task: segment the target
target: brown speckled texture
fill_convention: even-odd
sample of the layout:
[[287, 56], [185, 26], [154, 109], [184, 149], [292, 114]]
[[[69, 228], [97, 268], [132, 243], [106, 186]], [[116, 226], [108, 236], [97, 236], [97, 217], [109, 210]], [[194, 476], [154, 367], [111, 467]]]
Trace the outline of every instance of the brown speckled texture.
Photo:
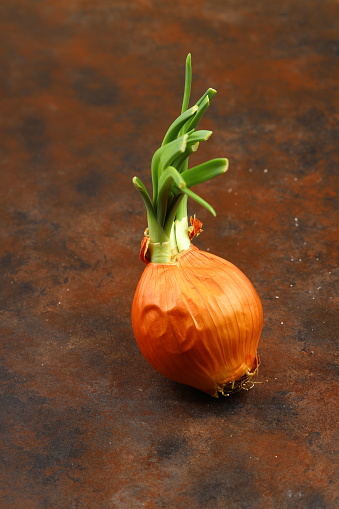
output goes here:
[[[338, 336], [337, 266], [338, 114], [339, 3], [335, 0], [256, 0], [182, 0], [178, 3], [155, 0], [2, 0], [0, 7], [0, 160], [1, 168], [0, 229], [1, 451], [0, 509], [209, 509], [248, 508], [255, 509], [333, 509], [338, 506], [335, 424], [338, 416], [335, 342]], [[195, 163], [214, 157], [229, 156], [229, 173], [206, 185], [202, 193], [218, 210], [216, 219], [197, 206], [190, 209], [204, 222], [204, 231], [195, 244], [233, 262], [252, 280], [264, 304], [265, 323], [260, 349], [262, 364], [257, 385], [253, 390], [219, 400], [164, 379], [144, 361], [133, 338], [130, 320], [130, 303], [143, 267], [137, 256], [146, 221], [143, 206], [130, 181], [136, 173], [149, 184], [149, 161], [168, 125], [180, 111], [185, 57], [190, 50], [193, 58], [195, 100], [210, 86], [219, 90], [202, 125], [215, 133], [194, 158]]]

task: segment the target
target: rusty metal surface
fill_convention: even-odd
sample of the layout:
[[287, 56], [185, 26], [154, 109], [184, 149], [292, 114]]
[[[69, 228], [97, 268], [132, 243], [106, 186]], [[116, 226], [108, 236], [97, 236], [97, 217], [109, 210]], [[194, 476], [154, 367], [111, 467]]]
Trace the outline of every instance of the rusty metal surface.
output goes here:
[[[338, 327], [336, 304], [336, 192], [338, 188], [338, 2], [310, 0], [275, 2], [268, 0], [183, 0], [178, 4], [152, 0], [110, 1], [68, 0], [2, 0], [0, 8], [0, 86], [1, 202], [0, 288], [1, 346], [1, 509], [222, 508], [284, 508], [327, 509], [336, 507], [336, 375], [334, 359]], [[164, 379], [146, 364], [135, 344], [130, 323], [130, 303], [143, 267], [137, 256], [146, 221], [143, 206], [130, 181], [136, 173], [149, 184], [149, 161], [168, 125], [180, 110], [185, 56], [192, 51], [195, 99], [210, 85], [218, 90], [203, 125], [215, 133], [194, 161], [223, 156], [230, 158], [230, 172], [207, 185], [202, 194], [217, 208], [217, 219], [198, 207], [191, 208], [205, 224], [197, 245], [234, 262], [253, 282], [264, 304], [265, 325], [260, 347], [262, 365], [255, 389], [219, 400]]]

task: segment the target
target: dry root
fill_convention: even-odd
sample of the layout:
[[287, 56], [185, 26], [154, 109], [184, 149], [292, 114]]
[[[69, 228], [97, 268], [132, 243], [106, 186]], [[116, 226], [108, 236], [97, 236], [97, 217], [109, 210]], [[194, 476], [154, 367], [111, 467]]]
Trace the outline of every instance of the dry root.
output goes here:
[[216, 392], [219, 393], [223, 396], [229, 396], [232, 394], [245, 390], [247, 391], [251, 389], [257, 384], [263, 382], [254, 381], [253, 378], [257, 376], [259, 371], [260, 359], [258, 354], [257, 354], [254, 365], [251, 370], [249, 370], [238, 380], [233, 381], [225, 384], [222, 388], [218, 387]]

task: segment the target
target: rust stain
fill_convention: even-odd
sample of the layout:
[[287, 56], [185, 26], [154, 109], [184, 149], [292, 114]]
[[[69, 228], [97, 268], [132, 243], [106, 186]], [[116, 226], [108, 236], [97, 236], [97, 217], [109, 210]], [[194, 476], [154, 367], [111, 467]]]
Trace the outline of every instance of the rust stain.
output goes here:
[[[0, 224], [1, 455], [2, 459], [0, 506], [4, 509], [170, 508], [215, 509], [229, 507], [336, 508], [335, 429], [338, 404], [335, 389], [335, 346], [338, 328], [335, 279], [337, 263], [336, 193], [338, 188], [337, 99], [334, 92], [338, 82], [338, 4], [332, 0], [274, 3], [266, 0], [235, 2], [183, 0], [175, 6], [158, 0], [122, 2], [2, 0], [0, 9], [1, 61], [0, 106], [1, 183]], [[198, 94], [213, 85], [218, 91], [203, 126], [215, 132], [200, 156], [205, 160], [221, 153], [230, 159], [230, 168], [225, 177], [205, 187], [204, 197], [214, 205], [218, 215], [214, 220], [202, 209], [191, 206], [204, 225], [204, 233], [195, 240], [197, 246], [230, 260], [249, 276], [262, 298], [266, 320], [260, 349], [261, 363], [258, 385], [246, 393], [215, 401], [198, 391], [165, 380], [145, 363], [134, 341], [130, 321], [130, 304], [143, 267], [137, 256], [145, 224], [144, 209], [130, 182], [136, 173], [149, 185], [149, 161], [166, 128], [180, 110], [185, 55], [192, 51], [194, 77]]]

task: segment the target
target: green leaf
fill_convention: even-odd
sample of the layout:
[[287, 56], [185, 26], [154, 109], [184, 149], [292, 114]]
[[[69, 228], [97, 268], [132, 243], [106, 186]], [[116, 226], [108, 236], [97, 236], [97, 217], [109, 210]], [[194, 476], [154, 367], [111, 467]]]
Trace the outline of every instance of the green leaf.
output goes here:
[[211, 135], [213, 131], [196, 131], [192, 130], [188, 136], [187, 143], [185, 151], [176, 158], [171, 164], [173, 166], [181, 172], [187, 170], [188, 166], [188, 159], [190, 155], [198, 150], [199, 146], [199, 142], [207, 140]]
[[199, 146], [199, 142], [207, 140], [211, 135], [213, 131], [200, 130], [202, 131], [196, 131], [192, 130], [188, 135], [187, 144], [185, 151], [181, 154], [174, 160], [172, 161], [171, 165], [175, 167], [178, 171], [182, 172], [188, 169], [188, 159], [190, 155], [198, 150]]
[[181, 176], [185, 181], [188, 188], [200, 184], [226, 172], [228, 168], [228, 160], [225, 158], [217, 158], [201, 164], [182, 172]]
[[210, 137], [212, 135], [212, 131], [202, 130], [198, 130], [200, 131], [195, 131], [188, 135], [188, 137], [187, 144], [191, 145], [203, 141], [207, 141]]
[[186, 132], [194, 128], [195, 129], [204, 114], [210, 103], [210, 101], [208, 95], [206, 95], [206, 96], [202, 101], [197, 110], [194, 117], [188, 122], [187, 123], [185, 128]]
[[154, 211], [152, 203], [147, 190], [143, 183], [142, 182], [139, 178], [135, 176], [132, 180], [133, 183], [136, 189], [138, 190], [142, 197], [145, 203], [147, 210], [154, 214]]
[[181, 129], [188, 120], [195, 114], [198, 109], [198, 105], [194, 105], [194, 106], [183, 113], [175, 120], [169, 128], [163, 140], [162, 145], [162, 146], [176, 139]]
[[199, 122], [206, 110], [209, 105], [211, 100], [217, 92], [214, 88], [209, 88], [201, 97], [197, 102], [196, 104], [199, 108], [199, 109], [194, 118], [190, 121], [185, 124], [180, 132], [184, 132], [188, 133], [190, 131], [189, 130], [193, 129], [197, 126]]
[[187, 143], [188, 136], [186, 135], [181, 137], [168, 144], [164, 147], [166, 149], [162, 153], [160, 157], [159, 166], [159, 179], [164, 169], [171, 165], [174, 159], [175, 159], [181, 154], [185, 151]]
[[190, 52], [187, 56], [186, 60], [185, 71], [185, 79], [184, 92], [182, 106], [182, 112], [186, 111], [188, 108], [190, 98], [192, 79], [192, 69], [191, 56]]
[[214, 215], [216, 214], [212, 206], [197, 194], [193, 192], [190, 188], [213, 178], [225, 172], [228, 167], [228, 161], [224, 158], [214, 159], [204, 163], [188, 169], [188, 157], [197, 150], [200, 142], [205, 141], [211, 136], [212, 132], [205, 130], [195, 131], [201, 119], [217, 91], [210, 87], [200, 98], [193, 107], [189, 108], [192, 78], [192, 68], [191, 57], [189, 53], [186, 59], [184, 92], [181, 113], [169, 127], [163, 139], [162, 146], [153, 154], [151, 171], [152, 175], [153, 194], [152, 201], [142, 182], [136, 176], [133, 180], [133, 184], [141, 195], [147, 210], [148, 225], [150, 232], [151, 242], [164, 242], [169, 241], [176, 213], [180, 219], [187, 216], [187, 197], [191, 198], [205, 208]]
[[176, 196], [173, 196], [170, 203], [168, 205], [166, 216], [164, 223], [164, 227], [163, 227], [166, 235], [169, 236], [172, 228], [176, 213], [183, 200], [186, 195], [185, 196], [182, 192]]
[[[203, 206], [208, 210], [215, 216], [216, 214], [214, 209], [208, 203], [195, 193], [188, 188], [187, 184], [180, 173], [174, 168], [170, 167], [163, 172], [162, 187], [162, 191], [159, 191], [159, 204], [166, 201], [166, 209], [168, 204], [169, 191], [174, 188], [176, 188], [175, 195], [179, 195], [183, 193], [187, 195], [198, 203]], [[163, 225], [164, 216], [167, 212], [162, 210], [162, 221], [159, 220], [159, 214], [158, 219]], [[177, 200], [174, 196], [174, 202]], [[164, 192], [164, 197], [162, 193], [162, 192]], [[165, 195], [167, 198], [165, 201]]]
[[147, 217], [151, 242], [155, 240], [154, 239], [158, 242], [165, 242], [169, 240], [163, 229], [161, 225], [158, 221], [151, 200], [147, 191], [143, 183], [137, 176], [132, 179], [133, 184], [140, 194], [144, 202], [147, 212]]
[[186, 187], [186, 183], [182, 176], [181, 175], [174, 167], [170, 166], [169, 166], [163, 172], [159, 181], [159, 196], [161, 191], [161, 190], [165, 183], [170, 179], [172, 179], [173, 183], [180, 189], [184, 188]]
[[180, 174], [175, 168], [170, 166], [164, 170], [160, 178], [159, 183], [158, 199], [157, 212], [157, 217], [160, 224], [163, 225], [165, 219], [168, 203], [170, 198], [169, 193], [173, 184], [181, 191], [186, 187], [185, 181]]
[[160, 147], [154, 154], [152, 159], [151, 170], [152, 175], [153, 195], [153, 204], [155, 205], [157, 201], [158, 189], [159, 180], [164, 167], [170, 166], [172, 161], [185, 150], [187, 141], [187, 135], [185, 135], [167, 144]]
[[216, 216], [216, 213], [213, 207], [207, 202], [195, 193], [189, 189], [187, 188], [186, 188], [182, 190], [182, 191], [195, 201], [204, 207], [214, 216]]
[[196, 103], [199, 107], [207, 96], [210, 102], [213, 97], [214, 97], [217, 92], [215, 89], [211, 88], [209, 88]]
[[185, 194], [204, 207], [213, 215], [216, 216], [216, 212], [212, 206], [202, 198], [187, 187], [178, 190], [177, 194], [173, 197], [166, 219], [164, 227], [165, 233], [168, 229], [168, 222], [171, 218], [172, 222], [173, 222], [176, 211], [180, 203], [182, 194]]
[[173, 166], [180, 172], [187, 169], [187, 167], [184, 167], [184, 163], [187, 163], [188, 166], [188, 157], [193, 153], [197, 151], [200, 143], [196, 143], [192, 145], [187, 145], [184, 153], [179, 155], [173, 162], [172, 165]]

